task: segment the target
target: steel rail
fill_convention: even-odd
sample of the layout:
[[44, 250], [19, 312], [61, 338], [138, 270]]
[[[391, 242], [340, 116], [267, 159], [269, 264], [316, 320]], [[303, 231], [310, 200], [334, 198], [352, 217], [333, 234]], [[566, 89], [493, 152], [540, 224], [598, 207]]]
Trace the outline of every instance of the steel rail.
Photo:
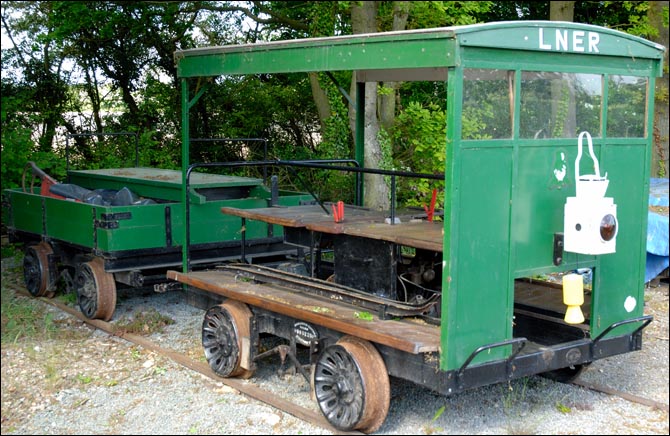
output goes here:
[[336, 434], [351, 435], [363, 435], [364, 433], [355, 431], [343, 432], [332, 427], [320, 413], [313, 411], [291, 402], [277, 395], [239, 379], [231, 378], [223, 378], [215, 374], [206, 363], [193, 360], [184, 354], [168, 348], [162, 347], [147, 338], [118, 329], [112, 323], [100, 320], [87, 319], [81, 312], [55, 300], [41, 297], [35, 298], [22, 288], [14, 284], [7, 286], [22, 296], [41, 301], [57, 308], [91, 326], [166, 357], [178, 364], [237, 390], [243, 394], [311, 424], [323, 428]]

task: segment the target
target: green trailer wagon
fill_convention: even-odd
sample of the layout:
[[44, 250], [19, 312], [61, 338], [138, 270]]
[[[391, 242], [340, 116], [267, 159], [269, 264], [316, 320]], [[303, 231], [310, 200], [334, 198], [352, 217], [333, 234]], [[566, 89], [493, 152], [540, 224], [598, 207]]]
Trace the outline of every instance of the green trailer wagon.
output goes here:
[[[52, 296], [61, 277], [68, 289], [76, 292], [81, 310], [89, 318], [110, 320], [115, 310], [117, 285], [135, 288], [151, 286], [159, 292], [170, 287], [164, 271], [182, 264], [185, 252], [194, 268], [240, 257], [241, 233], [236, 221], [219, 213], [221, 207], [257, 208], [272, 205], [296, 205], [309, 197], [299, 193], [272, 190], [259, 178], [228, 176], [194, 171], [189, 177], [188, 215], [182, 201], [182, 171], [138, 167], [91, 170], [68, 170], [68, 183], [56, 183], [33, 165], [31, 172], [41, 174], [41, 185], [5, 190], [3, 211], [10, 241], [24, 243], [24, 277], [29, 292], [35, 296]], [[250, 259], [260, 256], [270, 257], [285, 252], [281, 227], [251, 222], [246, 230], [246, 256]], [[190, 228], [188, 250], [184, 250], [186, 222]]]

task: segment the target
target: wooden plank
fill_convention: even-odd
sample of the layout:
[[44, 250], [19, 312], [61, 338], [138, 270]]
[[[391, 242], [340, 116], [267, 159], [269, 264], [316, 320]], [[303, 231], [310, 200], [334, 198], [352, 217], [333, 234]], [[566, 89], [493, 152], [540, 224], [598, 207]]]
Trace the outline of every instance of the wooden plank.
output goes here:
[[335, 223], [331, 215], [327, 215], [320, 206], [311, 206], [277, 207], [250, 209], [241, 209], [230, 207], [222, 207], [221, 211], [225, 214], [295, 228], [305, 228], [312, 231], [331, 234], [345, 234], [353, 236], [386, 241], [406, 246], [440, 252], [443, 250], [443, 226], [439, 223], [420, 220], [410, 220], [410, 215], [400, 215], [401, 223], [392, 225], [385, 222], [386, 214], [349, 206], [345, 206], [345, 218], [343, 222]]
[[[442, 252], [443, 248], [443, 228], [440, 223], [436, 223], [425, 221], [410, 221], [392, 225], [384, 223], [355, 223], [343, 226], [340, 233], [355, 236], [379, 240], [383, 240], [410, 247], [425, 249], [433, 251]], [[316, 226], [308, 225], [307, 228], [311, 230], [324, 229], [324, 226]]]
[[[232, 207], [221, 207], [221, 212], [225, 214], [253, 220], [262, 221], [267, 223], [280, 225], [290, 227], [305, 227], [301, 217], [297, 215], [283, 216], [282, 211], [289, 209], [279, 207], [273, 208], [240, 209]], [[268, 209], [269, 209], [273, 212], [269, 213]]]
[[[559, 313], [564, 313], [567, 307], [563, 301], [563, 295], [562, 286], [559, 284], [536, 282], [530, 282], [518, 280], [515, 283], [515, 302], [528, 306], [553, 311]], [[591, 293], [585, 290], [584, 297], [584, 304], [580, 307], [587, 318], [590, 314], [591, 300]]]
[[277, 313], [326, 327], [343, 333], [352, 335], [413, 354], [438, 351], [440, 343], [440, 330], [438, 326], [429, 325], [420, 320], [400, 319], [381, 320], [375, 313], [372, 321], [357, 318], [355, 314], [363, 309], [339, 301], [299, 292], [276, 285], [237, 281], [234, 275], [221, 271], [198, 271], [185, 274], [172, 270], [167, 272], [167, 277], [185, 284]]
[[[221, 212], [225, 214], [255, 220], [292, 227], [305, 227], [309, 224], [320, 223], [326, 225], [329, 223], [335, 224], [332, 215], [325, 212], [319, 205], [303, 205], [301, 206], [257, 208], [253, 209], [240, 209], [232, 207], [222, 207]], [[375, 221], [384, 222], [383, 214], [352, 206], [345, 206], [345, 221], [350, 223], [362, 220], [371, 222]], [[327, 203], [326, 208], [331, 207]]]

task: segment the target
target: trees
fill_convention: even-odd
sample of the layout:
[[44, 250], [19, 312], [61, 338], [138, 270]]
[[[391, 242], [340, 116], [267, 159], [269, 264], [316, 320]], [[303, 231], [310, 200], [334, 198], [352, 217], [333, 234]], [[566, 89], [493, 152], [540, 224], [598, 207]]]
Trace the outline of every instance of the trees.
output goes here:
[[649, 35], [651, 39], [667, 47], [663, 70], [663, 78], [656, 82], [655, 97], [654, 131], [653, 130], [654, 142], [654, 148], [652, 156], [652, 176], [664, 178], [668, 178], [668, 158], [670, 154], [669, 147], [669, 122], [668, 105], [669, 101], [668, 86], [668, 75], [669, 69], [667, 49], [670, 45], [668, 27], [668, 1], [657, 1], [653, 2], [649, 2], [648, 19], [650, 28], [658, 31], [658, 33]]
[[[169, 2], [18, 1], [2, 3], [2, 26], [10, 41], [2, 53], [2, 187], [17, 183], [16, 174], [29, 157], [61, 175], [64, 133], [135, 131], [141, 136], [141, 165], [179, 166], [180, 91], [173, 60], [174, 50], [206, 45], [220, 45], [261, 41], [456, 25], [488, 21], [550, 18], [550, 11], [562, 5], [573, 5], [574, 20], [613, 27], [654, 39], [667, 46], [667, 2], [489, 2], [459, 1], [455, 2], [393, 1], [354, 2], [262, 1], [236, 2], [219, 1]], [[356, 91], [351, 73], [216, 78], [217, 85], [197, 103], [192, 120], [194, 135], [201, 137], [265, 137], [279, 150], [273, 157], [296, 156], [296, 149], [306, 157], [353, 157], [351, 98]], [[410, 130], [425, 137], [414, 138], [418, 144], [433, 144], [434, 119], [426, 120], [425, 114], [443, 118], [443, 109], [430, 106], [436, 97], [445, 92], [443, 84], [387, 82], [367, 85], [366, 104], [372, 110], [365, 124], [366, 166], [390, 165], [419, 172], [436, 170], [411, 158], [417, 147], [401, 138], [401, 132]], [[667, 81], [658, 80], [657, 109], [666, 111], [658, 116], [656, 137], [667, 162], [667, 122]], [[382, 178], [367, 181], [367, 205], [383, 207], [389, 196]], [[94, 143], [78, 138], [74, 150], [85, 159], [97, 158], [93, 150], [106, 143], [107, 139], [93, 137]], [[655, 164], [655, 175], [665, 174], [667, 164]]]

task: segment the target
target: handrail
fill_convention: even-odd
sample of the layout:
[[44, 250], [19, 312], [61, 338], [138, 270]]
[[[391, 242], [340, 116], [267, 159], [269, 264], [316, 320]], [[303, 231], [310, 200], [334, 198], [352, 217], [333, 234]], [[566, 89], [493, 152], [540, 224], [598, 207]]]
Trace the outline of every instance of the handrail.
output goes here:
[[592, 341], [593, 346], [597, 345], [598, 342], [602, 340], [604, 336], [608, 334], [611, 331], [621, 326], [637, 322], [643, 322], [643, 324], [632, 333], [632, 337], [648, 326], [653, 320], [653, 316], [649, 315], [629, 319], [613, 323], [609, 326], [594, 339]]
[[[361, 168], [355, 159], [321, 159], [317, 160], [294, 161], [290, 160], [283, 161], [279, 160], [249, 161], [202, 163], [193, 163], [187, 169], [184, 182], [186, 191], [185, 216], [186, 231], [184, 244], [185, 256], [185, 263], [183, 267], [185, 273], [190, 272], [190, 199], [188, 193], [190, 189], [190, 174], [195, 168], [228, 167], [274, 166], [299, 167], [332, 170], [347, 172], [355, 172], [357, 176], [357, 198], [359, 194], [360, 174], [375, 174], [391, 176], [392, 190], [391, 223], [393, 224], [395, 220], [395, 177], [405, 177], [443, 180], [443, 175], [416, 173], [402, 171]], [[316, 196], [307, 187], [308, 191], [328, 214], [330, 213]], [[336, 164], [350, 164], [354, 167], [340, 166]]]
[[[184, 272], [190, 272], [190, 195], [188, 195], [190, 188], [190, 174], [196, 168], [227, 167], [231, 168], [238, 167], [261, 166], [287, 166], [291, 164], [274, 160], [267, 160], [263, 161], [248, 161], [226, 162], [204, 163], [195, 163], [190, 165], [187, 169], [186, 176], [184, 181], [187, 194], [185, 205], [185, 223], [186, 227], [185, 238], [183, 249], [185, 252], [185, 265], [183, 265]], [[355, 167], [338, 167], [348, 171], [358, 166], [358, 161], [351, 159], [336, 159], [332, 160], [324, 160], [302, 161], [305, 162], [313, 162], [317, 165], [321, 165], [322, 168], [330, 169], [331, 165], [325, 164], [328, 162], [342, 164], [351, 164]], [[312, 196], [316, 199], [323, 208], [328, 212], [315, 194], [308, 190]], [[361, 181], [357, 178], [357, 184]]]

